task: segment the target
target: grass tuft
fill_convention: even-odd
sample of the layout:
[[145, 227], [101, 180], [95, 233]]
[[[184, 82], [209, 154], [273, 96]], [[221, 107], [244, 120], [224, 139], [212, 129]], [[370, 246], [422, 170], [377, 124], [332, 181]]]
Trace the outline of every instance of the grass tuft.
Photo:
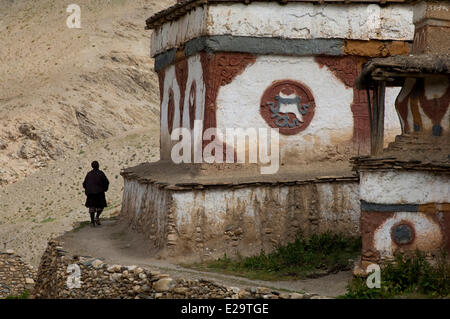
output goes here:
[[262, 251], [259, 255], [248, 257], [239, 256], [233, 260], [226, 255], [214, 261], [207, 262], [203, 265], [195, 265], [196, 268], [205, 268], [211, 270], [220, 271], [253, 279], [270, 280], [282, 280], [297, 279], [307, 277], [315, 277], [343, 270], [350, 269], [349, 260], [355, 257], [359, 254], [361, 247], [361, 238], [347, 237], [328, 232], [323, 234], [316, 234], [309, 238], [304, 238], [300, 233], [294, 242], [283, 246], [278, 246], [275, 251], [267, 254]]
[[41, 223], [46, 223], [53, 222], [57, 219], [55, 218], [49, 217], [45, 219], [40, 222]]
[[348, 292], [340, 298], [347, 299], [404, 298], [441, 298], [450, 296], [450, 263], [448, 263], [446, 254], [443, 254], [432, 263], [427, 260], [424, 253], [418, 251], [412, 255], [398, 254], [393, 261], [383, 265], [381, 271], [381, 288], [367, 288], [366, 279], [360, 277], [354, 278], [348, 287]]
[[29, 299], [30, 295], [31, 294], [27, 291], [23, 291], [21, 294], [17, 295], [10, 295], [5, 298], [6, 299]]
[[83, 221], [79, 223], [73, 230], [73, 232], [77, 232], [87, 226], [90, 225], [90, 221]]

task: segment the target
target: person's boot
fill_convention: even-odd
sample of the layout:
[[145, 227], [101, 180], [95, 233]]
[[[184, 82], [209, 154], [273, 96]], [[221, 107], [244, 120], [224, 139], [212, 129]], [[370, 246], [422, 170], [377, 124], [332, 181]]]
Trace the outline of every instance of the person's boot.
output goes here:
[[99, 211], [98, 213], [97, 211], [96, 217], [96, 221], [95, 221], [97, 225], [101, 225], [100, 221], [100, 217], [101, 211]]
[[91, 222], [91, 227], [95, 227], [95, 221], [94, 217], [94, 215], [95, 217], [94, 212], [90, 212]]

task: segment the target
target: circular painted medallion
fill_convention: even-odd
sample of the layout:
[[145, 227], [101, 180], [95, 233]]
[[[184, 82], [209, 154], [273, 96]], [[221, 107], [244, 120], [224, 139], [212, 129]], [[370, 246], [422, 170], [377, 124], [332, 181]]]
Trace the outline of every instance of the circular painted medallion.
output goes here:
[[391, 230], [391, 237], [395, 243], [399, 245], [403, 245], [410, 244], [414, 239], [415, 235], [414, 228], [409, 224], [405, 222], [401, 223], [393, 226]]
[[274, 128], [278, 128], [280, 133], [286, 135], [296, 134], [306, 129], [314, 116], [315, 106], [314, 98], [309, 88], [305, 85], [297, 81], [289, 80], [274, 81], [265, 91], [261, 99], [260, 111], [261, 115], [269, 125]]

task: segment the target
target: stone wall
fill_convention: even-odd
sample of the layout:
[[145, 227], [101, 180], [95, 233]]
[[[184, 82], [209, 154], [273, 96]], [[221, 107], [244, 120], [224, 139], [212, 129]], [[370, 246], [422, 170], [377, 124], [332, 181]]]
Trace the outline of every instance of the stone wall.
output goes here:
[[0, 299], [10, 296], [16, 296], [21, 294], [26, 291], [30, 292], [33, 288], [36, 276], [36, 272], [31, 265], [24, 262], [21, 257], [17, 255], [12, 250], [8, 250], [5, 252], [0, 252]]
[[329, 176], [329, 181], [308, 181], [276, 184], [236, 185], [236, 187], [207, 187], [205, 184], [203, 189], [198, 189], [175, 191], [153, 183], [147, 183], [125, 176], [124, 194], [121, 215], [121, 219], [127, 221], [135, 231], [141, 232], [148, 238], [154, 252], [159, 251], [163, 257], [170, 256], [180, 256], [191, 261], [216, 258], [224, 255], [254, 255], [262, 250], [269, 252], [279, 245], [294, 241], [299, 230], [306, 236], [329, 231], [355, 236], [359, 236], [359, 224], [360, 210], [358, 182], [351, 178], [335, 180]]
[[[112, 299], [116, 298], [125, 299], [183, 299], [187, 298], [204, 299], [220, 299], [224, 298], [243, 299], [255, 299], [259, 298], [270, 299], [312, 299], [325, 298], [313, 294], [281, 293], [262, 287], [255, 287], [248, 289], [240, 289], [236, 287], [226, 287], [207, 280], [186, 280], [182, 278], [174, 279], [165, 274], [135, 266], [109, 265], [98, 259], [89, 257], [69, 256], [60, 242], [50, 241], [46, 250], [42, 257], [35, 288], [31, 297], [41, 299]], [[74, 278], [74, 272], [69, 270], [69, 264], [79, 268], [80, 274], [80, 288], [68, 288], [67, 280], [75, 285], [77, 281], [70, 281], [70, 278]]]

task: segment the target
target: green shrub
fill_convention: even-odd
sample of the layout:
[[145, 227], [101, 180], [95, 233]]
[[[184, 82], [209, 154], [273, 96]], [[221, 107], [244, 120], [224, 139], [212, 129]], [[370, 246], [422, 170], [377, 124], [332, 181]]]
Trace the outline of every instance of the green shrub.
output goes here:
[[396, 255], [394, 261], [382, 265], [381, 274], [381, 288], [373, 288], [371, 289], [367, 287], [365, 278], [354, 278], [348, 287], [348, 291], [342, 298], [358, 299], [379, 298], [416, 297], [425, 298], [444, 297], [450, 295], [450, 265], [445, 254], [442, 254], [433, 265], [426, 259], [424, 254], [420, 252], [416, 252], [412, 255], [406, 255], [400, 254]]
[[23, 291], [21, 294], [17, 295], [10, 295], [5, 298], [6, 299], [28, 299], [30, 295], [31, 294], [27, 291]]
[[244, 258], [239, 256], [237, 259], [233, 260], [224, 255], [224, 257], [212, 262], [208, 263], [207, 267], [213, 269], [222, 270], [245, 275], [249, 277], [264, 279], [279, 279], [284, 277], [293, 278], [299, 278], [307, 276], [312, 276], [322, 270], [321, 273], [333, 272], [349, 268], [349, 259], [353, 258], [359, 254], [361, 247], [361, 242], [360, 238], [348, 237], [328, 232], [323, 234], [316, 234], [309, 238], [304, 238], [301, 233], [297, 237], [295, 241], [284, 246], [278, 246], [275, 251], [267, 254], [262, 251], [258, 255]]

